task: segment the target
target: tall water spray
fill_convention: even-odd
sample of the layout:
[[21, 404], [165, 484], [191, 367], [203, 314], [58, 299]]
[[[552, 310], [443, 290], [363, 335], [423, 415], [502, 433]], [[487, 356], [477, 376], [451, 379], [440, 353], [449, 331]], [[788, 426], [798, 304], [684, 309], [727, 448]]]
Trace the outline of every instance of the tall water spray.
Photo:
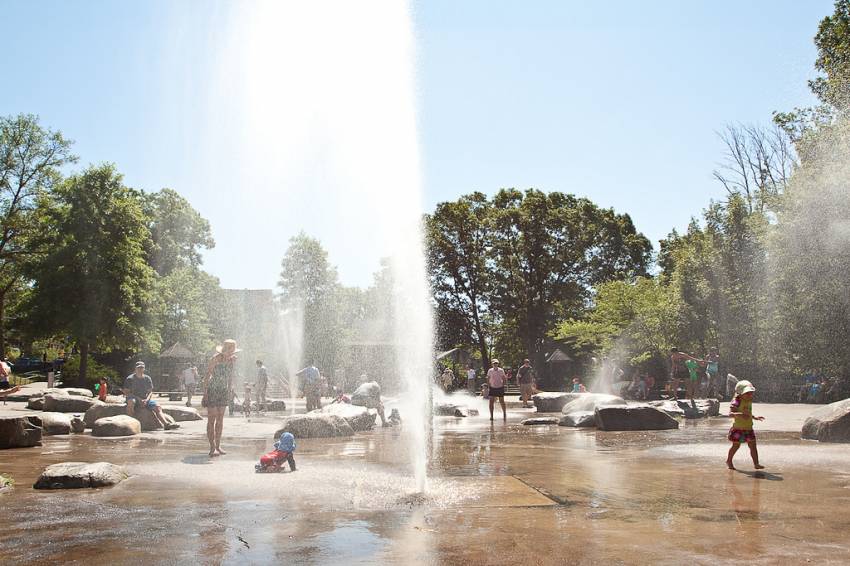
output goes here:
[[[365, 263], [378, 268], [379, 258], [388, 257], [393, 270], [394, 344], [398, 353], [397, 375], [403, 383], [401, 409], [418, 490], [426, 488], [426, 449], [430, 427], [430, 380], [433, 352], [433, 329], [421, 228], [422, 204], [414, 77], [414, 42], [410, 11], [406, 1], [391, 0], [370, 2], [311, 2], [258, 0], [220, 4], [223, 34], [209, 40], [216, 62], [208, 109], [208, 130], [198, 137], [210, 163], [209, 186], [238, 188], [238, 199], [233, 199], [232, 216], [236, 223], [251, 225], [251, 233], [233, 235], [247, 245], [274, 246], [267, 255], [271, 258], [282, 257], [288, 237], [302, 230], [327, 246], [342, 276]], [[238, 174], [224, 178], [214, 165], [225, 159], [237, 165]]]

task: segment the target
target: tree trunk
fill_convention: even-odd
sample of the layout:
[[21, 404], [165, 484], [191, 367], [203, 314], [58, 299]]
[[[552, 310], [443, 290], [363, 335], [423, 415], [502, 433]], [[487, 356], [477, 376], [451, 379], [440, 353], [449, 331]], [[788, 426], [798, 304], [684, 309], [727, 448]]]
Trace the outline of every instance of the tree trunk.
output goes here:
[[5, 292], [0, 294], [0, 358], [5, 358], [6, 352], [5, 327], [4, 319], [5, 313]]
[[82, 342], [80, 345], [80, 358], [78, 382], [77, 387], [86, 387], [87, 381], [87, 370], [89, 350], [89, 346], [88, 342]]

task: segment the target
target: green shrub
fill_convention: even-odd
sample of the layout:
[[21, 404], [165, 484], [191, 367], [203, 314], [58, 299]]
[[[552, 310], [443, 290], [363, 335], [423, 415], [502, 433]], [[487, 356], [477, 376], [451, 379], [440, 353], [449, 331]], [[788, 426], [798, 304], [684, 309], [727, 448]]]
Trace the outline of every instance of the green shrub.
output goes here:
[[[118, 379], [118, 372], [113, 368], [99, 363], [90, 356], [88, 360], [87, 376], [86, 385], [94, 385], [102, 377], [106, 377], [109, 383], [116, 383]], [[66, 361], [63, 365], [62, 370], [62, 381], [64, 385], [78, 384], [80, 372], [80, 356], [75, 356]]]

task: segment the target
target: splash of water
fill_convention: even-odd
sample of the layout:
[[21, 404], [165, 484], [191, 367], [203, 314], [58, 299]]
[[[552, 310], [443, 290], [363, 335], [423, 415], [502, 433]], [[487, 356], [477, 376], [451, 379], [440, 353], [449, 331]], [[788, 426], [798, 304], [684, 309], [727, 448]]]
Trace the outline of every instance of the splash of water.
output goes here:
[[[426, 489], [426, 454], [431, 420], [429, 378], [432, 371], [433, 335], [421, 226], [422, 210], [414, 80], [414, 40], [409, 6], [406, 1], [346, 2], [308, 2], [257, 0], [223, 4], [225, 32], [214, 41], [217, 80], [211, 94], [209, 131], [200, 137], [211, 167], [225, 159], [235, 164], [233, 177], [209, 176], [212, 188], [224, 184], [244, 188], [232, 208], [233, 222], [252, 226], [250, 232], [237, 234], [242, 240], [252, 233], [257, 240], [246, 244], [284, 252], [286, 239], [301, 229], [320, 240], [330, 251], [342, 277], [369, 264], [375, 272], [380, 258], [389, 257], [393, 275], [394, 344], [397, 352], [397, 375], [403, 395], [404, 430], [413, 455], [412, 465], [418, 491]], [[293, 379], [297, 345], [293, 345], [286, 370]]]

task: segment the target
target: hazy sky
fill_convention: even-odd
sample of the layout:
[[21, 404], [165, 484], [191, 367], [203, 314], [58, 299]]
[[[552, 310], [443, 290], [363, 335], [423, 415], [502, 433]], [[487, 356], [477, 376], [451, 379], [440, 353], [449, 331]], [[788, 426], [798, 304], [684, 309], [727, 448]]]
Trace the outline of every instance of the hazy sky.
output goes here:
[[[217, 248], [206, 255], [206, 267], [228, 287], [268, 288], [275, 284], [287, 239], [302, 229], [322, 239], [344, 283], [367, 285], [385, 249], [386, 233], [374, 228], [394, 213], [392, 192], [378, 204], [357, 207], [357, 186], [330, 169], [341, 141], [355, 146], [363, 131], [357, 179], [384, 163], [408, 165], [394, 153], [393, 132], [406, 95], [404, 65], [394, 56], [405, 51], [397, 11], [364, 1], [356, 12], [316, 2], [310, 8], [261, 10], [250, 1], [74, 1], [0, 0], [3, 17], [3, 85], [0, 89], [0, 114], [37, 113], [45, 124], [73, 138], [82, 163], [114, 161], [130, 186], [153, 191], [168, 185], [185, 195], [211, 222]], [[674, 227], [679, 229], [724, 191], [710, 176], [723, 151], [715, 132], [729, 122], [768, 123], [772, 112], [812, 103], [805, 81], [813, 76], [813, 36], [820, 18], [832, 12], [832, 0], [690, 1], [611, 2], [431, 0], [413, 3], [414, 71], [424, 210], [474, 189], [492, 193], [503, 186], [572, 192], [629, 214], [654, 245]], [[314, 137], [312, 124], [336, 123]], [[386, 117], [386, 101], [401, 100]]]

